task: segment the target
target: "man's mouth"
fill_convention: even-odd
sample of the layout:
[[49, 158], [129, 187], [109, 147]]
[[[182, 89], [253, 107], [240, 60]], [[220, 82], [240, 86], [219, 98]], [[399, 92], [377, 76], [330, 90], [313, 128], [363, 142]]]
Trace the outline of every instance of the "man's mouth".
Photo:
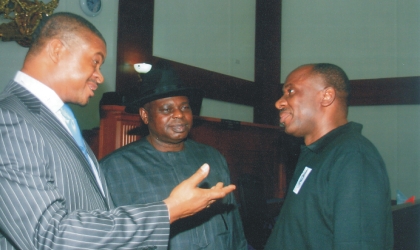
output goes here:
[[95, 83], [92, 83], [92, 82], [88, 84], [89, 88], [93, 91], [95, 91], [98, 87], [99, 86]]
[[178, 124], [180, 125], [173, 125], [171, 126], [172, 130], [178, 133], [181, 133], [187, 130], [187, 125], [183, 124]]
[[279, 116], [280, 120], [280, 124], [283, 124], [284, 127], [285, 121], [289, 116], [291, 116], [291, 113], [289, 111], [285, 110], [281, 110]]
[[97, 83], [92, 81], [89, 81], [88, 86], [88, 88], [92, 91], [92, 95], [93, 97], [94, 93], [98, 87]]

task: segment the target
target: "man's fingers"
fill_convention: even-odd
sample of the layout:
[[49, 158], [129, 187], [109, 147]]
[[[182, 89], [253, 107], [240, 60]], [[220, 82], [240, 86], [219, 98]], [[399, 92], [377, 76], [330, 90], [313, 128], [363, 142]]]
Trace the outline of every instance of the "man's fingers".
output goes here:
[[195, 187], [196, 186], [207, 177], [208, 174], [210, 169], [209, 165], [206, 163], [202, 165], [191, 177], [187, 179], [188, 182]]
[[178, 219], [192, 215], [209, 206], [217, 200], [223, 198], [235, 189], [235, 185], [229, 185], [224, 188], [222, 182], [218, 183], [210, 189], [204, 189], [197, 187], [199, 183], [203, 181], [207, 176], [210, 170], [209, 164], [203, 164], [192, 176], [175, 187], [168, 198], [164, 200], [168, 208], [170, 216], [170, 223], [172, 223]]
[[212, 189], [218, 189], [223, 188], [223, 184], [224, 185], [222, 182], [218, 182], [216, 185], [211, 188]]
[[212, 188], [211, 190], [212, 191], [208, 193], [209, 197], [208, 195], [209, 200], [214, 200], [219, 199], [224, 197], [228, 194], [236, 189], [236, 186], [232, 184], [229, 185], [225, 187], [223, 187], [223, 183], [221, 187], [217, 185]]
[[236, 186], [232, 184], [231, 184], [227, 186], [222, 188], [222, 189], [225, 195], [226, 194], [227, 194], [235, 190], [236, 188]]

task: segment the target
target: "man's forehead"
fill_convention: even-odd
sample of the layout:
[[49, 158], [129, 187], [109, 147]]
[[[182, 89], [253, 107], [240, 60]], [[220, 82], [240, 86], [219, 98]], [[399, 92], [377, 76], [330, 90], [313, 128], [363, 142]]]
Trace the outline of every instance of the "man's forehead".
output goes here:
[[296, 87], [296, 85], [304, 85], [311, 86], [315, 85], [320, 84], [324, 85], [324, 81], [323, 77], [318, 74], [314, 74], [312, 70], [312, 65], [308, 65], [303, 67], [298, 68], [289, 74], [283, 87], [283, 89], [292, 87]]
[[300, 74], [298, 75], [292, 75], [292, 74], [287, 77], [286, 81], [283, 86], [283, 90], [289, 88], [294, 87], [299, 84], [302, 85], [308, 77], [309, 76], [305, 74], [305, 75]]
[[312, 72], [313, 66], [311, 65], [306, 65], [297, 68], [290, 73], [287, 77], [286, 81], [289, 79], [294, 79], [305, 78], [311, 74]]

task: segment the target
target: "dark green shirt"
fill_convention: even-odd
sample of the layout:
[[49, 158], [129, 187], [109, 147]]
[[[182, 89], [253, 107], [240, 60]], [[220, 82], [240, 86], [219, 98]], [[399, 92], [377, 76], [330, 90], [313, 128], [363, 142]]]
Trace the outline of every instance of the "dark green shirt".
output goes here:
[[[225, 158], [214, 148], [189, 139], [185, 141], [183, 150], [176, 152], [161, 152], [155, 149], [145, 137], [115, 151], [101, 160], [100, 164], [107, 182], [111, 196], [116, 206], [121, 206], [133, 204], [146, 204], [164, 200], [169, 196], [173, 188], [196, 172], [201, 165], [207, 162], [210, 166], [210, 174], [198, 185], [203, 188], [209, 188], [222, 181], [225, 185], [231, 183], [229, 170]], [[190, 217], [179, 220], [171, 224], [168, 250], [196, 250], [200, 249], [217, 250], [246, 250], [247, 244], [243, 230], [240, 216], [233, 193], [231, 193], [205, 210]]]
[[315, 142], [307, 146], [302, 146], [295, 172], [290, 184], [286, 199], [274, 228], [265, 249], [318, 249], [322, 250], [331, 249], [392, 249], [393, 245], [392, 217], [391, 210], [389, 181], [384, 162], [374, 145], [367, 139], [361, 135], [362, 125], [351, 122], [333, 130]]

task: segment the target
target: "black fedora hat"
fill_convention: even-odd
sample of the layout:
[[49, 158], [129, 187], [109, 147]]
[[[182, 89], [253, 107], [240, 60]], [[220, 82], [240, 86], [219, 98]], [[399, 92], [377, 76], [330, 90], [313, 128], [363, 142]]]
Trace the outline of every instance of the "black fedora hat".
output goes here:
[[204, 93], [201, 89], [185, 86], [174, 70], [167, 64], [159, 64], [153, 66], [149, 72], [141, 75], [142, 80], [139, 89], [127, 96], [125, 101], [126, 105], [125, 111], [128, 113], [138, 113], [140, 108], [145, 104], [158, 99], [175, 96], [188, 96], [193, 115], [198, 115], [200, 111], [202, 101]]

